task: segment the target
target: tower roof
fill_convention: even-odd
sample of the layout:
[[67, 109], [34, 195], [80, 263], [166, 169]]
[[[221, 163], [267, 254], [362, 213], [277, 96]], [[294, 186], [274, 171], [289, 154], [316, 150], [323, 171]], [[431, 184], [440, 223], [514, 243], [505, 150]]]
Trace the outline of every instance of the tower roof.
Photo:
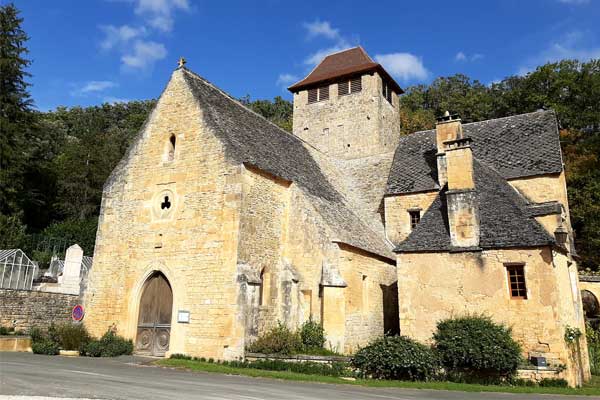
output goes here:
[[315, 86], [341, 78], [361, 73], [376, 72], [380, 73], [391, 85], [394, 90], [399, 94], [404, 92], [397, 83], [380, 64], [372, 60], [362, 47], [358, 46], [352, 48], [331, 54], [327, 56], [310, 72], [308, 76], [288, 88], [290, 92], [297, 92], [308, 87]]

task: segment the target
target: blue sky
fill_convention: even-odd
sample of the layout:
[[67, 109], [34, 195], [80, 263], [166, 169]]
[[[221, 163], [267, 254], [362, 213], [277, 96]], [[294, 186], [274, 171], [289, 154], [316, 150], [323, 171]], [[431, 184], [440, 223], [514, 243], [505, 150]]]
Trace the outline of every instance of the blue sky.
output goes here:
[[428, 83], [436, 77], [464, 73], [487, 84], [513, 74], [523, 73], [545, 62], [565, 58], [587, 59], [600, 57], [600, 0], [406, 1], [295, 1], [109, 0], [15, 0], [24, 18], [24, 27], [31, 38], [28, 44], [32, 63], [31, 93], [39, 110], [49, 110], [61, 105], [88, 105], [127, 100], [156, 98], [164, 87], [180, 55], [188, 60], [187, 66], [236, 97], [248, 94], [253, 98], [290, 97], [285, 87], [308, 73], [321, 54], [361, 44], [370, 55], [380, 61], [403, 87], [418, 83]]

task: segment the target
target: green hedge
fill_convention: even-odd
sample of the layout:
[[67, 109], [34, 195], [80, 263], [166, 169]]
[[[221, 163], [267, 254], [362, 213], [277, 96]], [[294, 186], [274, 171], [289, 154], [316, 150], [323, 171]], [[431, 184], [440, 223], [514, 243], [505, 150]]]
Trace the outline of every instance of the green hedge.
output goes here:
[[433, 336], [435, 346], [444, 367], [450, 378], [456, 378], [462, 380], [471, 378], [496, 377], [505, 377], [513, 375], [516, 371], [518, 365], [522, 359], [520, 345], [513, 340], [510, 329], [500, 324], [494, 323], [488, 316], [466, 316], [440, 321], [437, 325], [437, 330]]
[[92, 357], [113, 357], [123, 355], [130, 355], [133, 351], [133, 342], [118, 335], [109, 329], [99, 340], [93, 340], [88, 343], [83, 350], [82, 354]]
[[359, 372], [362, 377], [369, 377], [377, 379], [422, 380], [430, 380], [435, 378], [440, 369], [440, 364], [436, 353], [429, 347], [404, 336], [385, 336], [376, 340], [367, 346], [359, 350], [352, 359], [352, 364]]
[[276, 326], [257, 338], [254, 342], [247, 346], [246, 350], [255, 353], [290, 355], [301, 353], [320, 355], [330, 355], [336, 354], [323, 348], [325, 341], [324, 331], [322, 327], [319, 323], [309, 320], [302, 325], [298, 331], [293, 331], [280, 322]]

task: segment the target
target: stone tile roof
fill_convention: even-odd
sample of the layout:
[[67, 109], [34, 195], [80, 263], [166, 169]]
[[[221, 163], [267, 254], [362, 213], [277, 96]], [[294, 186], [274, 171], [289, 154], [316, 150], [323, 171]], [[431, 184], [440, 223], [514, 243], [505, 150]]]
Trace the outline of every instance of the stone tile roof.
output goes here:
[[203, 111], [203, 117], [225, 147], [226, 156], [240, 163], [246, 163], [281, 178], [295, 183], [306, 194], [336, 237], [333, 239], [387, 258], [394, 258], [390, 245], [379, 235], [367, 226], [356, 213], [352, 211], [343, 195], [328, 180], [304, 143], [298, 138], [283, 130], [247, 108], [236, 100], [201, 77], [182, 67], [183, 76]]
[[548, 201], [550, 202], [538, 203], [532, 203], [527, 206], [528, 215], [532, 217], [542, 216], [556, 214], [562, 214], [562, 207], [560, 203], [556, 201]]
[[[554, 240], [534, 218], [530, 216], [526, 200], [516, 192], [504, 178], [494, 169], [475, 159], [474, 164], [474, 175], [480, 215], [480, 249], [523, 247], [534, 247], [554, 244]], [[443, 188], [438, 195], [417, 226], [406, 239], [396, 247], [395, 252], [419, 252], [465, 250], [453, 248], [450, 239], [446, 199], [445, 194], [447, 188]]]
[[308, 87], [334, 79], [372, 71], [377, 71], [384, 76], [398, 94], [403, 93], [402, 89], [389, 74], [385, 71], [381, 65], [372, 60], [362, 47], [359, 46], [328, 55], [310, 72], [308, 76], [288, 88], [290, 92], [297, 92]]
[[[467, 124], [463, 125], [464, 134], [472, 139], [472, 148], [474, 157], [494, 168], [505, 179], [556, 173], [562, 172], [562, 163], [557, 120], [554, 111], [540, 111], [531, 113]], [[436, 156], [435, 129], [411, 134], [401, 138], [388, 179], [386, 194], [411, 193], [438, 189]]]

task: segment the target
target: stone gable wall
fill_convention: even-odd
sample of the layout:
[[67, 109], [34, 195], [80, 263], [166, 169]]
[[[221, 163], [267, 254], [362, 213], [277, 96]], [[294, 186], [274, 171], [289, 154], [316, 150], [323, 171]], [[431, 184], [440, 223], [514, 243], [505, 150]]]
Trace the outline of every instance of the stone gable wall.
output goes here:
[[71, 316], [73, 307], [79, 303], [79, 296], [75, 295], [34, 291], [4, 289], [0, 289], [0, 326], [9, 327], [15, 327], [16, 330], [22, 330], [26, 331], [33, 327], [37, 327], [45, 329], [51, 324], [66, 323], [72, 321]]
[[[202, 120], [202, 114], [180, 71], [175, 71], [142, 133], [105, 186], [94, 258], [86, 300], [88, 312], [86, 324], [93, 334], [98, 335], [114, 324], [120, 333], [132, 339], [136, 337], [139, 301], [145, 280], [155, 271], [163, 272], [170, 284], [173, 292], [173, 308], [170, 344], [170, 352], [218, 358], [233, 358], [243, 354], [242, 331], [236, 317], [237, 309], [236, 301], [237, 291], [236, 277], [237, 237], [242, 183], [239, 168], [226, 162], [223, 147]], [[177, 136], [174, 161], [168, 161], [166, 156], [171, 133]], [[190, 323], [177, 323], [177, 310], [190, 311]], [[166, 210], [160, 207], [166, 194], [172, 206]]]

